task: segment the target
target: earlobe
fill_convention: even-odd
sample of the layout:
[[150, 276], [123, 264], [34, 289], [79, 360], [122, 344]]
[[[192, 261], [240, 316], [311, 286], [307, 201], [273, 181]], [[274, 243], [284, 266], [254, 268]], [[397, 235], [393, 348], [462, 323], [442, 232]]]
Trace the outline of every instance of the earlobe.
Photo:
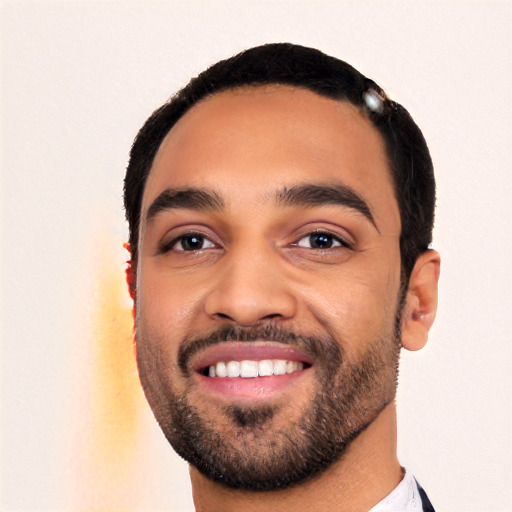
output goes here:
[[438, 282], [440, 271], [440, 255], [434, 250], [427, 250], [419, 256], [412, 271], [406, 296], [402, 320], [402, 334], [401, 338], [402, 346], [408, 350], [415, 351], [424, 347], [428, 338], [428, 333], [434, 321], [436, 315], [438, 298]]
[[133, 266], [133, 262], [131, 258], [131, 248], [129, 242], [122, 245], [130, 254], [130, 259], [126, 263], [126, 267], [125, 271], [126, 275], [126, 281], [128, 286], [128, 290], [131, 298], [135, 301], [136, 294], [135, 279]]

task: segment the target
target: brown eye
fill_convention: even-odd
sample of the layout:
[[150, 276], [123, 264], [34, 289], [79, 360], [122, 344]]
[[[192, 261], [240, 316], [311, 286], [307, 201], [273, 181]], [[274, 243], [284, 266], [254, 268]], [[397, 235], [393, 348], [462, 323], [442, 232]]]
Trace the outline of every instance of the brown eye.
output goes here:
[[309, 236], [310, 240], [309, 242], [311, 247], [317, 249], [325, 249], [333, 247], [334, 240], [332, 236], [324, 234], [314, 234]]
[[173, 241], [171, 249], [177, 251], [196, 251], [205, 249], [214, 248], [216, 245], [203, 235], [196, 233], [189, 233], [184, 235], [183, 235]]
[[316, 232], [308, 235], [300, 239], [297, 243], [298, 246], [307, 248], [321, 250], [325, 250], [337, 247], [349, 247], [349, 244], [337, 237], [329, 233], [320, 232]]

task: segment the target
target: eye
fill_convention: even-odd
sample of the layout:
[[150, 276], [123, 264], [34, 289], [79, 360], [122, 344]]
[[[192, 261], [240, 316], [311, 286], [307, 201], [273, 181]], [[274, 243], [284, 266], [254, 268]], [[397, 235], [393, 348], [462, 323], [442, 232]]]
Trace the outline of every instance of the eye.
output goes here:
[[306, 248], [320, 250], [325, 250], [334, 248], [339, 247], [343, 247], [350, 248], [350, 246], [347, 242], [340, 238], [330, 233], [324, 232], [314, 232], [300, 239], [295, 245]]
[[207, 249], [215, 248], [216, 246], [213, 242], [203, 235], [198, 233], [187, 233], [174, 239], [168, 244], [167, 243], [163, 250], [171, 250], [185, 252], [197, 251]]

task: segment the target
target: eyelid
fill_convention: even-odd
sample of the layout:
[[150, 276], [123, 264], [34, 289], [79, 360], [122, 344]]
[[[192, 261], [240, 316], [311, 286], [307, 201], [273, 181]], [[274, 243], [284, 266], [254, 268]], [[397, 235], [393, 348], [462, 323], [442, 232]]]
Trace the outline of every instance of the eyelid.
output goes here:
[[[344, 240], [338, 236], [335, 235], [328, 232], [319, 231], [315, 231], [298, 239], [298, 240], [294, 245], [301, 247], [307, 248], [307, 245], [301, 245], [301, 241], [312, 237], [314, 235], [326, 235], [331, 238], [335, 242], [339, 245], [337, 245], [323, 249], [316, 249], [319, 250], [329, 250], [338, 247], [346, 248], [350, 248], [349, 244]], [[315, 248], [310, 248], [313, 249]]]
[[329, 228], [324, 225], [315, 228], [307, 227], [302, 228], [298, 234], [294, 237], [295, 239], [291, 246], [298, 246], [298, 242], [304, 238], [316, 234], [325, 234], [331, 236], [337, 240], [341, 243], [342, 247], [350, 249], [355, 250], [356, 243], [353, 237], [347, 233], [343, 234], [334, 228]]
[[[199, 227], [193, 226], [184, 226], [183, 230], [178, 232], [169, 238], [168, 233], [163, 237], [161, 242], [158, 245], [158, 254], [163, 254], [173, 250], [177, 252], [195, 252], [193, 251], [177, 250], [173, 248], [180, 240], [188, 236], [197, 235], [211, 242], [216, 247], [211, 247], [199, 249], [196, 251], [209, 250], [216, 248], [220, 248], [221, 246], [220, 242], [211, 234], [204, 231]], [[176, 230], [172, 229], [171, 232]]]
[[[174, 250], [178, 252], [193, 252], [200, 251], [217, 247], [217, 245], [207, 237], [202, 235], [198, 233], [186, 233], [178, 237], [171, 241], [169, 245], [169, 250]], [[179, 247], [180, 242], [189, 237], [194, 237], [201, 238], [203, 242], [209, 242], [211, 245], [211, 247], [204, 247], [204, 246], [199, 249], [192, 250], [188, 251], [184, 249]]]

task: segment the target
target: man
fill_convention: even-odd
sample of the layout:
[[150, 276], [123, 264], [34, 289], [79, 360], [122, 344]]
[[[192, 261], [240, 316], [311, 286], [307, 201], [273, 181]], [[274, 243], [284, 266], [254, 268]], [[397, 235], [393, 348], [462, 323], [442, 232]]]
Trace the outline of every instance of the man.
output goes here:
[[256, 47], [215, 65], [197, 77], [149, 118], [134, 142], [125, 182], [125, 206], [130, 229], [128, 283], [135, 302], [136, 352], [141, 382], [154, 415], [173, 448], [190, 464], [194, 503], [198, 511], [336, 510], [340, 512], [433, 510], [423, 490], [397, 460], [395, 398], [400, 347], [413, 351], [423, 347], [436, 312], [440, 256], [430, 248], [436, 191], [431, 160], [422, 134], [403, 107], [389, 100], [380, 88], [349, 65], [315, 50], [285, 43]]

